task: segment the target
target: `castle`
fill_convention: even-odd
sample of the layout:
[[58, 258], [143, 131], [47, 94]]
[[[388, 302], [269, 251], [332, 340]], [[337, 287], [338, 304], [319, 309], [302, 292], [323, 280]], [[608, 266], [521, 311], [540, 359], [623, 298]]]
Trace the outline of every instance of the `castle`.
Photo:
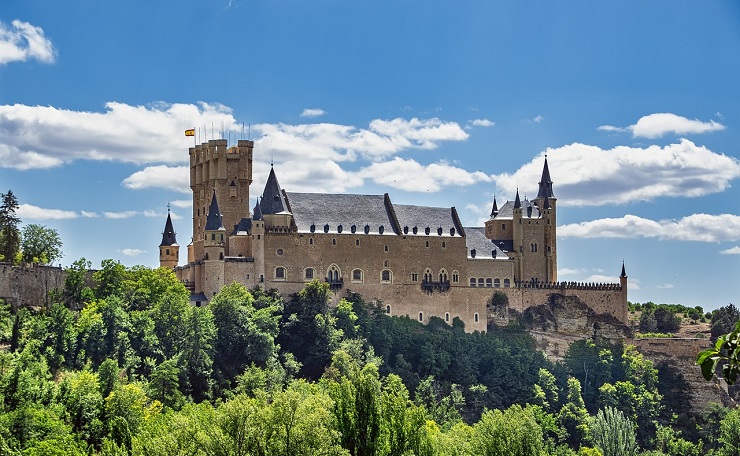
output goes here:
[[389, 195], [326, 194], [285, 192], [280, 186], [275, 169], [271, 169], [263, 191], [250, 215], [249, 206], [254, 141], [241, 140], [231, 148], [223, 138], [190, 148], [190, 185], [193, 195], [193, 239], [187, 250], [187, 264], [179, 266], [179, 248], [169, 212], [160, 246], [160, 266], [173, 269], [192, 294], [194, 305], [204, 305], [224, 286], [234, 281], [246, 285], [278, 289], [285, 297], [302, 289], [309, 280], [327, 281], [337, 300], [351, 291], [380, 304], [390, 315], [407, 315], [425, 323], [434, 315], [449, 323], [458, 316], [464, 323], [467, 331], [485, 331], [491, 316], [491, 298], [495, 290], [506, 294], [509, 308], [520, 311], [547, 303], [551, 295], [575, 296], [598, 314], [607, 314], [627, 323], [627, 279], [623, 264], [619, 284], [592, 284], [557, 282], [557, 205], [546, 157], [536, 199], [521, 201], [518, 190], [513, 202], [508, 201], [499, 208], [494, 196], [490, 218], [483, 227], [463, 227], [455, 207], [446, 208], [393, 204]]

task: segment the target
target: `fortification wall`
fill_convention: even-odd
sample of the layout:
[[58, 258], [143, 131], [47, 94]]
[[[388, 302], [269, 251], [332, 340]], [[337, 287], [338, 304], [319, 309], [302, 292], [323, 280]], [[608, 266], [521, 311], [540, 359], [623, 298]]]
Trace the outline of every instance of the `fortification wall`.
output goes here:
[[48, 293], [56, 288], [63, 288], [67, 273], [60, 267], [31, 265], [23, 266], [13, 266], [7, 263], [0, 263], [0, 298], [11, 304], [13, 312], [22, 307], [34, 307], [49, 306]]

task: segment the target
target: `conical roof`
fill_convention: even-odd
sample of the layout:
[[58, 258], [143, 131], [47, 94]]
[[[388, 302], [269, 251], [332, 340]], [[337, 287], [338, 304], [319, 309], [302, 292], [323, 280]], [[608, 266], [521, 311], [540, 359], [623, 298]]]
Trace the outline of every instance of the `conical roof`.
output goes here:
[[214, 231], [225, 230], [222, 222], [222, 218], [220, 212], [216, 196], [215, 191], [214, 191], [212, 199], [207, 216], [205, 228], [206, 231]]
[[258, 196], [256, 204], [253, 211], [253, 215], [252, 219], [255, 220], [262, 220], [263, 218], [259, 197]]
[[554, 197], [548, 164], [546, 156], [545, 160], [541, 179], [539, 183], [539, 189], [538, 193], [537, 198], [550, 198]]
[[491, 218], [494, 218], [498, 213], [499, 212], [496, 200], [496, 197], [494, 196], [491, 214]]
[[621, 273], [620, 277], [627, 277], [625, 269], [624, 261], [623, 261]]
[[168, 213], [162, 239], [160, 246], [172, 246], [177, 245], [176, 236], [173, 226], [170, 211], [168, 207]]
[[517, 190], [514, 205], [514, 209], [521, 208], [521, 203], [519, 193], [517, 188]]
[[276, 214], [287, 211], [287, 205], [281, 188], [279, 184], [273, 168], [272, 167], [265, 186], [260, 204], [262, 215], [269, 214]]

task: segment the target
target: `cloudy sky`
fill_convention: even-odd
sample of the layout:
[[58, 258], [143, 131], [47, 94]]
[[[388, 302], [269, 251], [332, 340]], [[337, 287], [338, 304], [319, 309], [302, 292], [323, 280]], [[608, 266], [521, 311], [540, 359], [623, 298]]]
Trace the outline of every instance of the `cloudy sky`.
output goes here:
[[172, 205], [179, 244], [187, 245], [191, 235], [187, 148], [194, 143], [183, 130], [196, 127], [196, 140], [250, 138], [256, 141], [252, 207], [273, 161], [282, 187], [290, 191], [389, 193], [395, 203], [456, 206], [466, 226], [482, 225], [495, 194], [500, 205], [519, 191], [533, 198], [546, 153], [558, 201], [559, 279], [577, 281], [615, 281], [624, 260], [630, 282], [630, 300], [678, 303], [710, 309], [740, 300], [740, 3], [733, 1], [702, 2], [675, 0], [604, 2], [522, 2], [221, 0], [100, 2], [93, 0], [10, 0], [0, 9], [0, 193], [12, 189], [19, 199], [21, 220], [58, 229], [64, 243], [63, 266], [85, 256], [98, 266], [103, 258], [155, 267], [168, 203]]

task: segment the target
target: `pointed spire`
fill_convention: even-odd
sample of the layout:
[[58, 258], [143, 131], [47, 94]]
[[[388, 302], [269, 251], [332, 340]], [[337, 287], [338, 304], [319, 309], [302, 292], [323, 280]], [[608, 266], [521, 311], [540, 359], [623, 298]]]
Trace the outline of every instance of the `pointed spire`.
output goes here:
[[538, 193], [537, 198], [550, 198], [554, 197], [548, 164], [547, 160], [547, 156], [545, 156], [545, 160], [541, 179], [539, 183], [539, 189]]
[[491, 214], [491, 218], [495, 218], [498, 214], [499, 211], [498, 208], [495, 195], [494, 194], [493, 204]]
[[226, 230], [223, 226], [222, 219], [219, 208], [216, 196], [215, 190], [214, 190], [206, 221], [205, 230], [210, 231]]
[[627, 275], [626, 274], [624, 261], [623, 260], [622, 267], [620, 278], [621, 277], [625, 277], [626, 279]]
[[255, 220], [262, 220], [263, 218], [261, 209], [260, 204], [259, 198], [258, 196], [256, 204], [253, 211], [253, 215], [252, 219]]
[[168, 213], [162, 239], [160, 246], [170, 246], [177, 245], [176, 234], [173, 228], [170, 211], [169, 202], [168, 204]]
[[282, 190], [279, 184], [273, 167], [271, 169], [263, 193], [260, 205], [262, 214], [276, 214], [287, 210], [287, 205], [284, 198]]
[[521, 203], [518, 188], [517, 188], [515, 200], [514, 205], [514, 209], [521, 208]]

